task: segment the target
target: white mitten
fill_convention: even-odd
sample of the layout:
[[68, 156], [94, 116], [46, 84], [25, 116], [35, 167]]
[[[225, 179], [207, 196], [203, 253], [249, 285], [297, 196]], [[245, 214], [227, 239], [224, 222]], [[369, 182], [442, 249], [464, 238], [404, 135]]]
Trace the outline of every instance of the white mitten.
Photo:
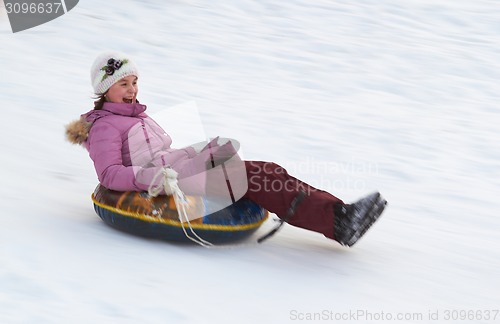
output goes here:
[[[177, 179], [178, 173], [170, 167], [163, 167], [156, 173], [151, 182], [148, 189], [149, 196], [155, 197], [159, 195], [163, 192], [168, 195], [173, 195], [176, 191], [180, 191]], [[164, 178], [159, 182], [157, 182], [158, 177]]]
[[177, 178], [178, 176], [178, 172], [169, 167], [167, 167], [163, 169], [164, 181], [164, 188], [165, 194], [170, 195], [172, 195], [178, 188], [178, 182]]

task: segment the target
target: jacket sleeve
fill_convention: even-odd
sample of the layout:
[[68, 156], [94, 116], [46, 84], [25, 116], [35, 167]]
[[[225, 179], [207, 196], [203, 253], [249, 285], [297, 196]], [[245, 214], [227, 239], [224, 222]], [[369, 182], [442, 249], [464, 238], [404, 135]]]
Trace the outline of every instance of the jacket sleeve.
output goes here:
[[197, 154], [196, 150], [193, 147], [189, 146], [187, 147], [182, 148], [182, 150], [183, 150], [187, 153], [189, 158], [192, 158], [196, 156]]
[[143, 179], [147, 178], [152, 179], [156, 173], [161, 168], [144, 168], [137, 166], [124, 166], [122, 159], [122, 140], [120, 132], [110, 124], [104, 122], [94, 124], [90, 131], [87, 145], [91, 159], [93, 160], [95, 169], [100, 183], [108, 189], [120, 191], [142, 191], [148, 189], [149, 184], [143, 183], [147, 181], [138, 182], [136, 179], [136, 174], [141, 174]]

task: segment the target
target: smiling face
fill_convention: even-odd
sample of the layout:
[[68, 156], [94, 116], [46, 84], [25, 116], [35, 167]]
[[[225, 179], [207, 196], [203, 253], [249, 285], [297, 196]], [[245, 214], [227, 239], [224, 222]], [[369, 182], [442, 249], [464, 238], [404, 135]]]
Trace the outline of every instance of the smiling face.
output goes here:
[[137, 83], [138, 79], [136, 76], [132, 75], [123, 78], [118, 81], [112, 85], [106, 93], [105, 97], [109, 102], [118, 103], [136, 103], [136, 99], [138, 91], [138, 87]]

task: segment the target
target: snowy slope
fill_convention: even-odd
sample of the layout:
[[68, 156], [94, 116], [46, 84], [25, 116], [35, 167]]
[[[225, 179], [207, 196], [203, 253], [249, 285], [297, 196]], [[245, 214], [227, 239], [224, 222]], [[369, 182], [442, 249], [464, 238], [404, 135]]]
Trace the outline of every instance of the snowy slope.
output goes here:
[[[500, 227], [498, 194], [500, 190], [500, 147], [498, 136], [500, 89], [500, 2], [494, 0], [274, 1], [86, 0], [60, 19], [13, 35], [4, 12], [0, 16], [0, 97], [4, 114], [0, 131], [1, 156], [0, 279], [0, 323], [278, 323], [311, 322], [308, 316], [328, 322], [341, 315], [371, 313], [373, 322], [383, 314], [409, 316], [405, 322], [431, 323], [436, 311], [443, 323], [448, 310], [494, 310], [499, 308]], [[206, 136], [220, 135], [239, 139], [246, 159], [272, 160], [286, 166], [293, 174], [348, 201], [379, 189], [391, 204], [381, 220], [354, 249], [346, 249], [314, 233], [288, 227], [264, 244], [212, 249], [159, 242], [134, 237], [109, 229], [95, 214], [89, 197], [98, 181], [86, 152], [64, 141], [64, 125], [92, 107], [89, 68], [96, 54], [108, 48], [132, 53], [140, 68], [140, 100], [148, 105], [148, 112], [162, 114], [170, 107], [187, 102], [196, 102]], [[342, 323], [370, 322], [368, 317], [340, 317]], [[463, 322], [487, 323], [484, 312]], [[164, 120], [167, 131], [176, 121]], [[274, 225], [269, 221], [259, 233]], [[184, 145], [182, 137], [173, 144]]]

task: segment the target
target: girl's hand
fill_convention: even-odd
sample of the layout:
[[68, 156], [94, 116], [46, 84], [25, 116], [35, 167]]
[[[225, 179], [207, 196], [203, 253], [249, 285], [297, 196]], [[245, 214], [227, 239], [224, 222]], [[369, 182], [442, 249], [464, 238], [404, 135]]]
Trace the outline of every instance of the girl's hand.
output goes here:
[[207, 151], [205, 150], [209, 149], [220, 146], [219, 145], [218, 143], [219, 137], [220, 136], [218, 136], [213, 139], [206, 145], [203, 148], [200, 152]]
[[230, 159], [234, 156], [237, 155], [237, 152], [230, 141], [221, 146], [217, 146], [210, 149], [210, 158], [208, 162], [207, 160], [207, 168], [214, 167], [218, 165], [222, 164]]

